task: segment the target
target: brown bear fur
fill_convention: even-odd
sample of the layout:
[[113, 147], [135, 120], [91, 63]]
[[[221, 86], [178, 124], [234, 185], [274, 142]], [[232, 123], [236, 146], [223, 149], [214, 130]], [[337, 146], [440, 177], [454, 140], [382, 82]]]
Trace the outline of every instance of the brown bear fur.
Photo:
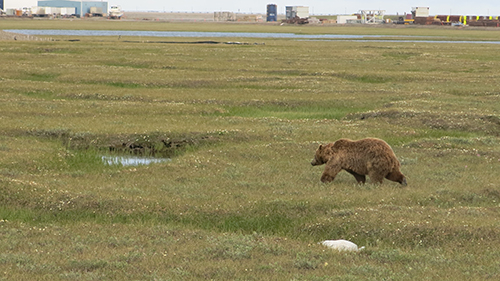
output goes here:
[[311, 163], [313, 166], [327, 164], [321, 178], [321, 182], [331, 182], [341, 170], [345, 170], [354, 176], [359, 183], [365, 183], [367, 174], [369, 176], [372, 183], [382, 183], [384, 178], [397, 182], [403, 185], [407, 184], [405, 176], [400, 171], [400, 163], [389, 145], [384, 140], [373, 138], [367, 138], [356, 141], [347, 139], [340, 139], [332, 143], [324, 145], [320, 145], [316, 152], [315, 157]]

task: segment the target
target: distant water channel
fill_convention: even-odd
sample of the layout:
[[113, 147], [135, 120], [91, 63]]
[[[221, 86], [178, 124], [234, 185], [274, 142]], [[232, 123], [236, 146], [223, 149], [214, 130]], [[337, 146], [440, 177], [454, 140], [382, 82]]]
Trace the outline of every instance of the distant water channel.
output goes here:
[[102, 156], [102, 160], [105, 164], [109, 165], [113, 165], [132, 166], [147, 165], [155, 163], [160, 163], [172, 161], [171, 160], [170, 158], [156, 158], [152, 157], [130, 156]]
[[266, 38], [287, 39], [310, 40], [351, 40], [361, 42], [398, 42], [421, 43], [448, 43], [461, 44], [465, 43], [484, 44], [500, 44], [500, 41], [455, 41], [447, 40], [441, 37], [422, 36], [386, 35], [362, 35], [330, 34], [307, 34], [285, 33], [266, 33], [244, 32], [199, 32], [177, 31], [134, 31], [112, 30], [50, 30], [18, 29], [9, 29], [3, 31], [27, 35], [52, 36], [113, 36], [150, 37], [190, 38]]

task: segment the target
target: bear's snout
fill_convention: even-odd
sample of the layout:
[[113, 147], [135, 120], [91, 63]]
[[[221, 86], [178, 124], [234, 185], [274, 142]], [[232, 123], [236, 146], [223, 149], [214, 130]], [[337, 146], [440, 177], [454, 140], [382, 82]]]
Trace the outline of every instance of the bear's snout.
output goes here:
[[407, 186], [406, 176], [405, 178], [404, 176], [402, 182], [401, 180], [401, 185], [406, 186]]

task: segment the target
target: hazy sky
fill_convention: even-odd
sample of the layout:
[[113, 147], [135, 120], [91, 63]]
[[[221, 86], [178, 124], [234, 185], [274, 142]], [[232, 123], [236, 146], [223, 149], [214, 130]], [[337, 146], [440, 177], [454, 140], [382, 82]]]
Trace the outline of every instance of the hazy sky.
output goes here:
[[[481, 0], [477, 2], [469, 0], [361, 0], [281, 0], [276, 1], [258, 0], [179, 0], [175, 1], [157, 0], [108, 0], [109, 5], [120, 5], [124, 11], [150, 11], [183, 12], [203, 12], [226, 11], [246, 13], [265, 13], [267, 4], [278, 4], [278, 13], [284, 14], [285, 10], [285, 6], [308, 6], [311, 14], [351, 14], [363, 10], [375, 9], [378, 10], [385, 10], [387, 14], [392, 14], [410, 12], [412, 7], [430, 7], [430, 15], [447, 14], [474, 15], [487, 15], [500, 16], [500, 1], [496, 0]], [[5, 0], [6, 7], [13, 6], [28, 7], [37, 5], [37, 0]]]

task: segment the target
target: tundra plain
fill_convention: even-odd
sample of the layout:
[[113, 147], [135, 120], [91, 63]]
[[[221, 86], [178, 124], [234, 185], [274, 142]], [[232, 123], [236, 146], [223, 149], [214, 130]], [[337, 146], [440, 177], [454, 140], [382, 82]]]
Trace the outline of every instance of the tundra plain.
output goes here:
[[[230, 38], [135, 38], [59, 36], [44, 40], [0, 40], [0, 280], [463, 280], [498, 280], [500, 276], [500, 63], [500, 44], [403, 42]], [[498, 29], [328, 26], [283, 26], [267, 24], [239, 24], [61, 20], [6, 20], [0, 20], [0, 29], [86, 29], [272, 32], [391, 35], [395, 37], [409, 35], [448, 40], [499, 40]], [[341, 138], [357, 139], [373, 136], [387, 141], [396, 152], [408, 181], [407, 188], [386, 180], [383, 185], [358, 185], [352, 176], [342, 171], [331, 185], [319, 182], [323, 168], [309, 165], [317, 146]], [[132, 153], [170, 157], [172, 161], [141, 166], [106, 165], [101, 155], [124, 155]], [[337, 239], [349, 240], [366, 248], [359, 252], [337, 252], [317, 243]], [[194, 44], [203, 40], [240, 42], [249, 44]]]

